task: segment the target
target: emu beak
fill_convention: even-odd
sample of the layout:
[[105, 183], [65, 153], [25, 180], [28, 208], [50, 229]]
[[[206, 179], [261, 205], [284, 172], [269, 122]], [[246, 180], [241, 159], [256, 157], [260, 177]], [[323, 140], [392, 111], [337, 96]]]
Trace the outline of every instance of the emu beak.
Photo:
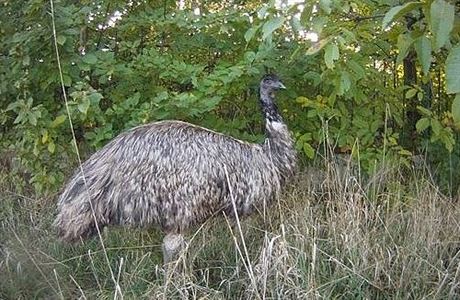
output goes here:
[[285, 90], [286, 88], [284, 84], [280, 82], [279, 83], [279, 89]]

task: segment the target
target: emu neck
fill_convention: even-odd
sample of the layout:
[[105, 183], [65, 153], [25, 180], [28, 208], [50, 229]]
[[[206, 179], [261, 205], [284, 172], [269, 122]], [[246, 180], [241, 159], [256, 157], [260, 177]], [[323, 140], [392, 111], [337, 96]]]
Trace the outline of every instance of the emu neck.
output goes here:
[[266, 139], [263, 145], [264, 151], [268, 154], [269, 158], [277, 169], [282, 180], [283, 181], [294, 173], [296, 166], [296, 156], [294, 148], [294, 144], [289, 131], [282, 118], [274, 101], [274, 95], [273, 91], [268, 91], [261, 89], [260, 92], [260, 99], [262, 110], [265, 120], [265, 129]]
[[283, 122], [282, 118], [278, 111], [278, 109], [275, 103], [274, 102], [274, 91], [262, 88], [260, 90], [260, 100], [262, 111], [263, 114], [266, 121], [267, 122]]

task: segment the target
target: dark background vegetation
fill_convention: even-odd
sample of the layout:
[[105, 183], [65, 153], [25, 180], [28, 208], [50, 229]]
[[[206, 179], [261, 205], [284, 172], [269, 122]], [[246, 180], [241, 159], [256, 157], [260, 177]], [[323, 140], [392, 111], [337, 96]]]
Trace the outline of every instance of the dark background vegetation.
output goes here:
[[[166, 119], [185, 120], [251, 141], [259, 141], [263, 133], [256, 99], [258, 80], [267, 70], [279, 73], [289, 90], [280, 95], [279, 102], [286, 120], [296, 139], [300, 154], [311, 159], [326, 137], [335, 145], [335, 152], [352, 154], [369, 173], [382, 158], [408, 164], [413, 155], [424, 154], [440, 176], [441, 183], [450, 193], [458, 186], [459, 176], [448, 171], [457, 168], [459, 147], [456, 142], [460, 117], [460, 96], [454, 94], [460, 92], [459, 5], [448, 1], [409, 2], [401, 6], [397, 1], [347, 1], [337, 0], [305, 1], [290, 5], [285, 1], [55, 1], [56, 28], [65, 88], [70, 100], [70, 110], [78, 144], [84, 156], [99, 148], [123, 130], [143, 123]], [[39, 190], [52, 191], [62, 184], [70, 166], [75, 167], [75, 152], [64, 103], [53, 40], [49, 1], [3, 1], [1, 13], [1, 61], [0, 112], [2, 153], [11, 151], [30, 175], [29, 181]], [[317, 34], [320, 41], [315, 43], [306, 38], [307, 31]]]

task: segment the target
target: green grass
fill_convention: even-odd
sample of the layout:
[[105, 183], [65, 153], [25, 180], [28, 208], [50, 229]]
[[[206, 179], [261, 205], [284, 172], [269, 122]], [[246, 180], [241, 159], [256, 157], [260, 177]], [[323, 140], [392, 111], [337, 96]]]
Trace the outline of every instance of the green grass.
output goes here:
[[[242, 221], [242, 232], [247, 249], [247, 257], [238, 231], [228, 225], [222, 217], [212, 220], [189, 234], [189, 240], [184, 271], [165, 278], [161, 262], [161, 233], [152, 230], [148, 231], [119, 228], [111, 228], [103, 233], [108, 259], [124, 299], [135, 299], [142, 297], [153, 299], [185, 298], [190, 299], [293, 299], [301, 298], [352, 299], [404, 299], [411, 298], [460, 299], [460, 206], [457, 199], [446, 198], [423, 174], [400, 175], [396, 169], [383, 169], [365, 182], [354, 177], [347, 170], [339, 172], [340, 167], [333, 165], [326, 171], [304, 171], [287, 190], [278, 202], [273, 204], [265, 218], [260, 214]], [[115, 298], [115, 285], [98, 238], [76, 246], [70, 246], [57, 241], [51, 225], [55, 211], [55, 197], [38, 198], [30, 191], [18, 190], [16, 180], [3, 173], [0, 177], [1, 198], [0, 203], [0, 299], [66, 299], [70, 298], [111, 299]]]

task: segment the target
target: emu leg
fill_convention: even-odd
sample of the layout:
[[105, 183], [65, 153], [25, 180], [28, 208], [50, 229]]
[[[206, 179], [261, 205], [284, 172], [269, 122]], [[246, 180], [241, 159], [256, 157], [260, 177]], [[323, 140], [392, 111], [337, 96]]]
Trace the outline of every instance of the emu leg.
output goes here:
[[164, 237], [163, 244], [163, 255], [164, 263], [165, 265], [178, 259], [179, 258], [178, 256], [184, 246], [185, 242], [184, 238], [181, 234], [173, 233], [169, 233]]

